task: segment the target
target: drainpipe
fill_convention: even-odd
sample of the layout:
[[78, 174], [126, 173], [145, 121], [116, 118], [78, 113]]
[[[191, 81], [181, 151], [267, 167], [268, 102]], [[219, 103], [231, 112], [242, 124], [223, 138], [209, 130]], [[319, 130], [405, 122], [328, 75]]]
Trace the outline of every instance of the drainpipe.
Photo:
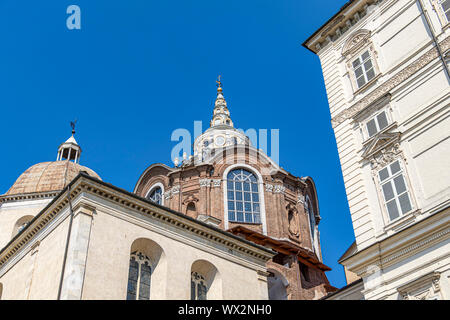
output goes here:
[[442, 50], [440, 46], [437, 38], [434, 32], [430, 21], [428, 15], [427, 11], [424, 7], [422, 0], [418, 0], [419, 7], [422, 12], [425, 19], [428, 29], [429, 29], [433, 39], [433, 41], [437, 49], [438, 53], [439, 56], [444, 66], [447, 75], [447, 79], [450, 79], [450, 72], [447, 64], [443, 55]]

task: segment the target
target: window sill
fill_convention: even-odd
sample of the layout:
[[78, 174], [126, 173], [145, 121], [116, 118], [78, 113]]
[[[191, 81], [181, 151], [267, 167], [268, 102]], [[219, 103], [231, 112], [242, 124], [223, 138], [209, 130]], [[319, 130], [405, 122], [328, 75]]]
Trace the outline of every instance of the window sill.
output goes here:
[[384, 228], [385, 232], [397, 232], [405, 228], [410, 225], [416, 221], [416, 217], [420, 214], [420, 210], [413, 210], [408, 213], [387, 224]]
[[372, 79], [361, 87], [354, 91], [353, 95], [356, 96], [361, 93], [368, 89], [371, 86], [377, 82], [378, 80], [382, 75], [380, 72], [379, 74]]
[[233, 221], [229, 221], [229, 223], [237, 224], [246, 225], [260, 226], [263, 224], [261, 223], [257, 223], [243, 222]]

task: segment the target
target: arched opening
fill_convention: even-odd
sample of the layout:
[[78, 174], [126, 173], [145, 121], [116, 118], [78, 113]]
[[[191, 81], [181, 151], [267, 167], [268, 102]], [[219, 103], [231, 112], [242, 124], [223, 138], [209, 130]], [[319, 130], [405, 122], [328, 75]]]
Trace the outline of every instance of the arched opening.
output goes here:
[[26, 228], [26, 227], [34, 217], [30, 215], [26, 216], [24, 216], [17, 220], [14, 226], [12, 234], [12, 238], [14, 237], [24, 229]]
[[289, 284], [285, 277], [275, 270], [269, 269], [270, 276], [268, 278], [268, 288], [269, 300], [287, 300], [287, 287]]
[[259, 189], [259, 185], [257, 176], [251, 172], [242, 168], [229, 171], [227, 178], [228, 222], [238, 222], [260, 224], [261, 222], [261, 210]]
[[140, 238], [134, 241], [131, 247], [130, 259], [127, 290], [127, 300], [140, 300], [161, 299], [165, 299], [165, 289], [167, 270], [167, 266], [164, 251], [157, 243], [149, 239]]
[[147, 194], [146, 198], [151, 201], [155, 203], [160, 205], [164, 205], [164, 186], [160, 183], [156, 183], [156, 184], [152, 186]]
[[194, 202], [190, 202], [187, 206], [186, 211], [186, 215], [192, 218], [196, 219], [197, 217], [197, 215], [196, 206]]
[[205, 260], [197, 260], [192, 264], [191, 271], [191, 300], [222, 300], [222, 282], [220, 274], [218, 270], [214, 265], [209, 262]]

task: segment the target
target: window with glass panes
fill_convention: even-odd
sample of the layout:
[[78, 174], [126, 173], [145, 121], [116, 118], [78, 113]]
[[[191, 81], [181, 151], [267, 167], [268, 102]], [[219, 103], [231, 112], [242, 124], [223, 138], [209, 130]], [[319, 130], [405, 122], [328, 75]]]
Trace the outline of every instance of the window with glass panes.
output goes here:
[[130, 255], [129, 275], [128, 279], [127, 296], [127, 300], [149, 300], [150, 296], [150, 292], [151, 274], [152, 270], [149, 258], [140, 252], [135, 252]]
[[207, 291], [208, 291], [205, 278], [203, 276], [196, 272], [192, 272], [191, 275], [191, 300], [207, 300]]
[[161, 205], [162, 203], [162, 189], [159, 187], [155, 187], [147, 197], [147, 199], [153, 202]]
[[365, 51], [363, 54], [356, 59], [352, 63], [355, 76], [358, 87], [359, 89], [375, 77], [375, 72], [374, 68], [369, 51]]
[[252, 173], [244, 169], [237, 169], [230, 172], [227, 177], [227, 189], [228, 211], [228, 220], [232, 222], [254, 223], [258, 224], [261, 223], [260, 216], [260, 206], [259, 187], [257, 177]]
[[394, 220], [412, 210], [412, 205], [405, 178], [399, 161], [398, 160], [378, 172], [383, 194], [385, 204], [390, 220]]
[[371, 137], [373, 136], [388, 126], [388, 119], [385, 111], [383, 111], [367, 122], [366, 126], [367, 128], [368, 136]]
[[441, 0], [441, 5], [448, 22], [450, 22], [450, 0]]

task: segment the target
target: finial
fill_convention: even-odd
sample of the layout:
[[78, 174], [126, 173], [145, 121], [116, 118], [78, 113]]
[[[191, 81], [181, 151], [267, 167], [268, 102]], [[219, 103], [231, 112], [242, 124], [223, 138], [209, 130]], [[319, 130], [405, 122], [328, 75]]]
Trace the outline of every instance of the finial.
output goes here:
[[218, 78], [218, 80], [216, 81], [218, 89], [218, 92], [222, 92], [222, 86], [221, 79], [221, 75], [219, 75]]
[[75, 128], [77, 120], [76, 118], [75, 120], [70, 122], [70, 123], [72, 130], [72, 135], [74, 135], [76, 131], [75, 132]]

